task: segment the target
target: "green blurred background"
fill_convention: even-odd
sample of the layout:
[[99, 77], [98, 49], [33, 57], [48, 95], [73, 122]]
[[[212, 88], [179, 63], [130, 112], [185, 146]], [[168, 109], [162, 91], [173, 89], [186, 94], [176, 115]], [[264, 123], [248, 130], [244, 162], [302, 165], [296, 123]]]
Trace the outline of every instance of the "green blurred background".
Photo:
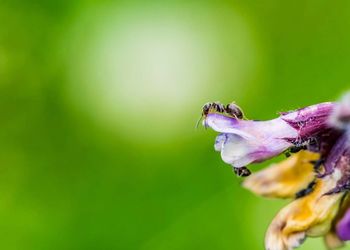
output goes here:
[[[0, 1], [0, 249], [122, 249], [158, 250], [169, 249], [263, 249], [264, 232], [274, 215], [285, 202], [256, 197], [239, 186], [241, 182], [213, 149], [214, 132], [194, 127], [204, 102], [220, 100], [225, 103], [236, 100], [249, 118], [266, 119], [274, 117], [276, 112], [324, 101], [334, 100], [350, 85], [350, 1], [221, 1], [96, 1], [80, 0], [40, 1], [12, 0]], [[321, 239], [309, 239], [301, 249], [325, 249]]]

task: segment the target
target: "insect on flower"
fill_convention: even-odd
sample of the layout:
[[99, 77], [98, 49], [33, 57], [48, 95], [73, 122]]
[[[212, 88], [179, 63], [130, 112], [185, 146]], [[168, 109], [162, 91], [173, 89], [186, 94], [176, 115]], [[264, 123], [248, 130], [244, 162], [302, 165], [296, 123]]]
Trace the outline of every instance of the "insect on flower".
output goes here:
[[240, 119], [243, 119], [244, 115], [240, 107], [233, 102], [229, 104], [225, 105], [224, 105], [219, 102], [209, 102], [205, 104], [204, 104], [202, 108], [202, 112], [201, 117], [198, 121], [196, 125], [197, 128], [199, 123], [199, 122], [209, 114], [212, 113], [222, 113], [227, 115], [233, 117]]
[[[350, 187], [350, 92], [337, 102], [326, 102], [287, 112], [282, 113], [274, 119], [265, 121], [257, 121], [245, 119], [241, 108], [233, 103], [226, 105], [215, 102], [205, 104], [202, 109], [203, 125], [211, 128], [219, 133], [215, 141], [214, 148], [221, 153], [221, 157], [224, 162], [230, 165], [238, 176], [245, 177], [243, 187], [261, 196], [293, 199], [288, 205], [279, 211], [268, 228], [265, 238], [265, 248], [269, 250], [288, 250], [293, 249], [301, 245], [307, 237], [318, 237], [323, 236], [329, 249], [333, 249], [343, 245], [345, 241], [350, 240], [350, 197], [349, 193]], [[261, 162], [279, 155], [283, 153], [287, 154], [291, 157], [252, 174], [246, 166], [253, 163]]]
[[225, 105], [224, 105], [219, 102], [208, 102], [210, 103], [206, 103], [202, 108], [202, 118], [204, 115], [204, 117], [208, 115], [210, 113], [216, 113], [214, 112], [220, 113], [224, 113], [228, 115], [239, 119], [243, 119], [243, 113], [240, 107], [233, 102], [229, 104]]

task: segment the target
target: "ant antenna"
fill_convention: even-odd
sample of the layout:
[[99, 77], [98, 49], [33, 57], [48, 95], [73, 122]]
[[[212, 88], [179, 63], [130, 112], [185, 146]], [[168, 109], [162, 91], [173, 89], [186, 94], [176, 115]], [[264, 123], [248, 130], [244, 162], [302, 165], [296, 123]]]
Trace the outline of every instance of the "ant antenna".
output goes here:
[[199, 124], [202, 120], [203, 119], [203, 115], [201, 115], [197, 122], [196, 121], [196, 125], [195, 128], [198, 129]]

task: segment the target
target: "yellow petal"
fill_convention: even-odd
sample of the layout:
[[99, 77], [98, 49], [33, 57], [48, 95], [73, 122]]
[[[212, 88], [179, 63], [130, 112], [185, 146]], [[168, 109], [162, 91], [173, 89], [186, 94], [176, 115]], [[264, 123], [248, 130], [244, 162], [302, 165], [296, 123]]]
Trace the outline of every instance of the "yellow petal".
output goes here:
[[313, 165], [309, 161], [314, 161], [319, 159], [319, 154], [308, 151], [299, 151], [280, 163], [271, 165], [271, 166], [253, 174], [245, 179], [242, 186], [255, 193], [266, 197], [281, 198], [293, 198], [297, 192], [307, 187], [310, 182], [312, 182], [315, 176]]
[[344, 246], [344, 242], [340, 239], [334, 231], [329, 231], [324, 237], [324, 241], [327, 247], [327, 249], [334, 249], [339, 248]]
[[344, 196], [339, 207], [339, 210], [337, 214], [332, 223], [332, 227], [330, 231], [324, 236], [324, 240], [326, 245], [328, 249], [336, 249], [341, 247], [344, 246], [344, 242], [337, 236], [335, 226], [336, 228], [336, 225], [350, 207], [350, 196], [347, 192]]
[[306, 236], [315, 237], [322, 236], [329, 232], [333, 221], [337, 213], [343, 193], [328, 195], [323, 195], [328, 191], [334, 187], [340, 178], [340, 174], [337, 169], [333, 174], [322, 179], [317, 179], [314, 190], [308, 195], [295, 200], [281, 210], [274, 219], [268, 228], [265, 239], [265, 243], [266, 249], [273, 250], [289, 250], [299, 246], [302, 243]]

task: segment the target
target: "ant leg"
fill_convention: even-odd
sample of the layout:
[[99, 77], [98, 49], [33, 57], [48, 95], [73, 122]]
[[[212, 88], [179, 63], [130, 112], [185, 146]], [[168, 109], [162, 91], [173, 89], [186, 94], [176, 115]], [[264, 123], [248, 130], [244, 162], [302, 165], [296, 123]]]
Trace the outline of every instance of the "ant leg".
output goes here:
[[312, 161], [309, 162], [314, 165], [314, 169], [317, 173], [319, 171], [321, 166], [324, 162], [325, 160], [321, 158], [320, 159]]
[[291, 154], [288, 150], [284, 152], [284, 154], [286, 157], [287, 158], [291, 156]]

